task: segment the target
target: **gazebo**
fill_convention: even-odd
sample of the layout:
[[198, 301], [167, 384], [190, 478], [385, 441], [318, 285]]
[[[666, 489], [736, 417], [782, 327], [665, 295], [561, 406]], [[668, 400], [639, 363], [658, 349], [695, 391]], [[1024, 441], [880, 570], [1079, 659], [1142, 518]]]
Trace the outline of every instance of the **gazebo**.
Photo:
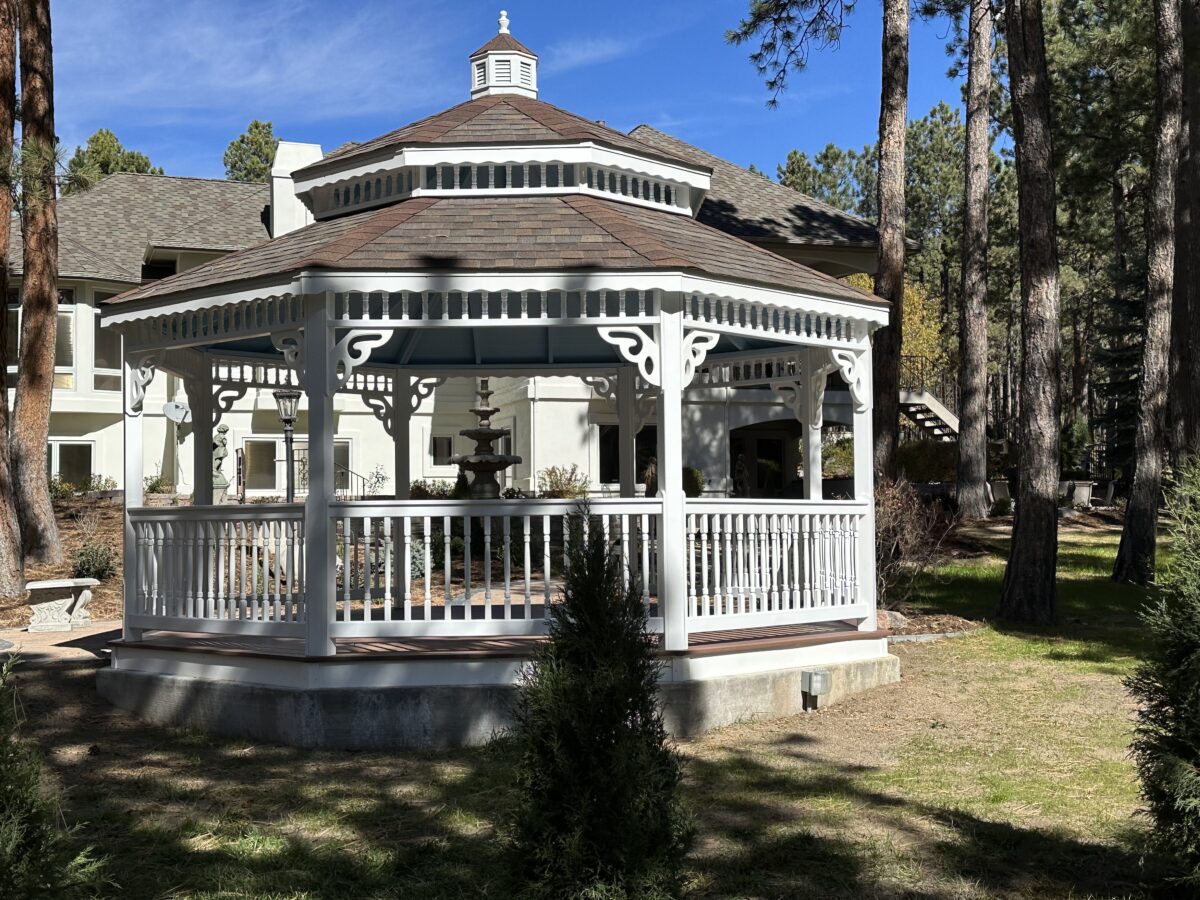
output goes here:
[[[103, 309], [103, 323], [123, 336], [125, 395], [124, 628], [99, 687], [112, 702], [152, 719], [290, 743], [327, 746], [442, 745], [482, 741], [505, 723], [513, 688], [554, 604], [576, 501], [544, 499], [432, 500], [409, 497], [409, 421], [417, 405], [449, 377], [576, 375], [617, 405], [620, 425], [620, 496], [592, 499], [586, 539], [608, 541], [643, 596], [664, 662], [662, 694], [669, 725], [681, 735], [744, 718], [790, 713], [899, 676], [876, 618], [871, 432], [871, 331], [887, 322], [888, 307], [876, 297], [695, 221], [710, 171], [538, 99], [537, 57], [511, 36], [502, 13], [500, 33], [470, 56], [471, 100], [362, 144], [349, 144], [293, 173], [297, 220], [312, 222], [255, 247], [114, 297]], [[803, 425], [803, 498], [775, 500], [684, 496], [685, 445], [708, 440], [683, 415], [688, 391], [769, 385]], [[237, 398], [283, 388], [302, 391], [299, 433], [307, 438], [307, 494], [301, 503], [213, 504], [211, 451], [215, 427]], [[196, 489], [192, 506], [144, 507], [142, 409], [146, 389], [159, 372], [174, 373], [186, 387], [194, 436]], [[334, 443], [339, 395], [356, 394], [372, 409], [395, 444], [394, 498], [343, 499], [335, 489]], [[821, 405], [830, 379], [843, 381], [853, 404], [854, 488], [851, 500], [821, 497]], [[634, 440], [650, 409], [657, 413], [657, 495], [635, 492]]]

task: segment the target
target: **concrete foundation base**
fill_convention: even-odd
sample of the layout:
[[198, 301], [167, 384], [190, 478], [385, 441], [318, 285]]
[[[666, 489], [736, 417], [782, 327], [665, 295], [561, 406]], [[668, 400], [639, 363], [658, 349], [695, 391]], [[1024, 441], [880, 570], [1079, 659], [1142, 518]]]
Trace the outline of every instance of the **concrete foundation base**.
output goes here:
[[[397, 747], [451, 747], [483, 744], [510, 725], [516, 690], [512, 683], [390, 686], [297, 687], [166, 674], [160, 664], [153, 671], [121, 664], [97, 672], [97, 691], [112, 703], [151, 722], [195, 728], [215, 733], [295, 746], [347, 749], [377, 749]], [[820, 659], [813, 664], [745, 672], [745, 666], [712, 667], [717, 660], [706, 660], [709, 671], [700, 671], [685, 658], [669, 662], [660, 691], [666, 723], [671, 734], [687, 738], [735, 722], [786, 716], [839, 701], [858, 692], [899, 680], [899, 659], [886, 653], [886, 640], [882, 654], [874, 651], [879, 642], [854, 642], [840, 646], [873, 654], [843, 661]], [[817, 699], [802, 692], [802, 671], [817, 667], [832, 673], [831, 693]]]

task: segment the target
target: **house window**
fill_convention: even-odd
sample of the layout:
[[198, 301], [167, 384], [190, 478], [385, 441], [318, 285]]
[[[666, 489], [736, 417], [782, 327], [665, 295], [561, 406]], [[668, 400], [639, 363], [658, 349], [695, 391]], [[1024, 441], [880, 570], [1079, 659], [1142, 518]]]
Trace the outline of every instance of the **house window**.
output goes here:
[[[121, 337], [115, 329], [101, 327], [99, 308], [95, 311], [94, 330], [93, 389], [99, 391], [121, 391]], [[96, 292], [93, 297], [97, 305], [115, 294]]]
[[[281, 438], [249, 438], [243, 444], [245, 460], [245, 488], [249, 491], [280, 492], [285, 490], [287, 477], [285, 441]], [[351, 479], [350, 458], [350, 440], [339, 440], [334, 442], [334, 490], [343, 491], [349, 488]], [[297, 441], [293, 448], [296, 488], [300, 491], [307, 491], [309, 466], [307, 442]]]
[[248, 491], [272, 491], [278, 489], [276, 452], [277, 442], [272, 440], [246, 440], [244, 444], [245, 470], [245, 486]]
[[90, 482], [93, 472], [93, 445], [89, 442], [50, 441], [48, 445], [47, 460], [48, 475], [52, 478], [56, 477], [68, 484], [75, 486], [84, 486]]
[[[600, 425], [598, 429], [599, 447], [599, 467], [600, 483], [613, 484], [620, 482], [620, 440], [619, 425]], [[657, 455], [657, 431], [654, 425], [643, 426], [635, 440], [635, 479], [637, 483], [644, 483], [647, 464]]]
[[451, 465], [451, 458], [453, 455], [453, 438], [450, 436], [431, 436], [431, 457], [433, 465], [438, 466], [446, 466]]
[[[74, 295], [72, 289], [59, 290], [60, 311], [58, 315], [55, 348], [55, 364], [53, 386], [58, 389], [71, 389], [75, 388], [74, 357], [75, 333]], [[9, 387], [15, 387], [20, 341], [21, 316], [17, 293], [14, 289], [9, 296], [10, 304], [7, 309], [6, 336], [7, 382]]]

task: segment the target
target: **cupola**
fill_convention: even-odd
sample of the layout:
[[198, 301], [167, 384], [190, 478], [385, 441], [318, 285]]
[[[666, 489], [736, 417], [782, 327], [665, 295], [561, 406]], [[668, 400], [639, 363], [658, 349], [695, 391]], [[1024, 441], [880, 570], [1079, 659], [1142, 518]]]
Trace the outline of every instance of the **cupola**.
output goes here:
[[501, 94], [513, 94], [536, 99], [538, 95], [537, 86], [537, 55], [510, 35], [508, 13], [504, 9], [500, 12], [498, 34], [487, 43], [470, 55], [471, 75], [471, 98]]

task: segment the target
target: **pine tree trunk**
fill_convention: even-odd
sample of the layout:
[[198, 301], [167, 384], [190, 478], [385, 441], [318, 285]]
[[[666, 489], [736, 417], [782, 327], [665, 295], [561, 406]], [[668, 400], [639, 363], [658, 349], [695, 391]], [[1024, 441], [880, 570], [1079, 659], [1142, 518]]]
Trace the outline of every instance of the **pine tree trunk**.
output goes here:
[[987, 308], [988, 201], [990, 150], [989, 138], [992, 40], [993, 28], [990, 0], [972, 0], [970, 14], [962, 274], [962, 298], [960, 307], [959, 430], [958, 438], [957, 499], [960, 514], [966, 519], [983, 518], [990, 512], [987, 500]]
[[1153, 579], [1155, 567], [1156, 532], [1166, 434], [1167, 382], [1169, 371], [1171, 312], [1174, 265], [1175, 198], [1178, 173], [1182, 86], [1181, 28], [1179, 0], [1155, 0], [1156, 42], [1156, 137], [1147, 214], [1147, 297], [1135, 448], [1134, 479], [1113, 574], [1115, 580], [1146, 584]]
[[1018, 494], [1011, 547], [997, 617], [1011, 622], [1044, 623], [1054, 620], [1056, 599], [1057, 501], [1061, 399], [1061, 353], [1055, 187], [1050, 120], [1050, 95], [1046, 62], [1041, 0], [1009, 0], [1005, 7], [1017, 166], [1022, 307], [1021, 322], [1022, 355], [1019, 387]]
[[[23, 562], [14, 491], [8, 435], [10, 414], [8, 404], [7, 375], [8, 317], [5, 310], [0, 319], [0, 376], [6, 380], [0, 391], [0, 598], [7, 599], [23, 596], [24, 591]], [[14, 5], [6, 0], [0, 0], [0, 159], [11, 159], [14, 139], [16, 58], [16, 14]], [[0, 298], [7, 307], [9, 286], [9, 250], [12, 207], [12, 193], [5, 187], [0, 187]]]
[[905, 253], [905, 150], [908, 74], [909, 8], [907, 0], [884, 0], [882, 56], [882, 78], [878, 160], [879, 250], [874, 292], [891, 303], [890, 324], [876, 331], [873, 341], [873, 416], [875, 473], [878, 479], [895, 480], [897, 473], [896, 452], [899, 430], [899, 372], [902, 336]]
[[1179, 146], [1180, 160], [1176, 185], [1174, 274], [1172, 290], [1168, 387], [1167, 446], [1171, 469], [1177, 470], [1188, 453], [1188, 423], [1192, 416], [1193, 399], [1189, 395], [1188, 375], [1192, 356], [1188, 343], [1190, 324], [1189, 300], [1188, 296], [1192, 265], [1187, 249], [1190, 241], [1191, 223], [1191, 211], [1186, 201], [1188, 190], [1186, 161], [1190, 152], [1188, 123], [1191, 113], [1185, 89], [1183, 96]]
[[1187, 385], [1184, 409], [1185, 429], [1184, 443], [1189, 454], [1200, 454], [1200, 0], [1182, 0], [1181, 9], [1182, 13], [1184, 65], [1184, 88], [1190, 113], [1187, 118], [1188, 137], [1186, 143], [1188, 151], [1179, 164], [1186, 169], [1186, 176], [1181, 179], [1186, 193], [1176, 201], [1187, 209], [1190, 227], [1187, 231], [1185, 244], [1176, 243], [1188, 263], [1188, 275], [1185, 282], [1187, 313], [1187, 330], [1183, 340], [1191, 352], [1181, 380]]
[[49, 0], [18, 0], [22, 122], [22, 230], [24, 245], [21, 336], [18, 379], [13, 414], [11, 446], [17, 504], [25, 560], [50, 563], [61, 561], [62, 553], [47, 481], [47, 451], [57, 329], [57, 266], [58, 242], [55, 191], [55, 143], [51, 33]]

